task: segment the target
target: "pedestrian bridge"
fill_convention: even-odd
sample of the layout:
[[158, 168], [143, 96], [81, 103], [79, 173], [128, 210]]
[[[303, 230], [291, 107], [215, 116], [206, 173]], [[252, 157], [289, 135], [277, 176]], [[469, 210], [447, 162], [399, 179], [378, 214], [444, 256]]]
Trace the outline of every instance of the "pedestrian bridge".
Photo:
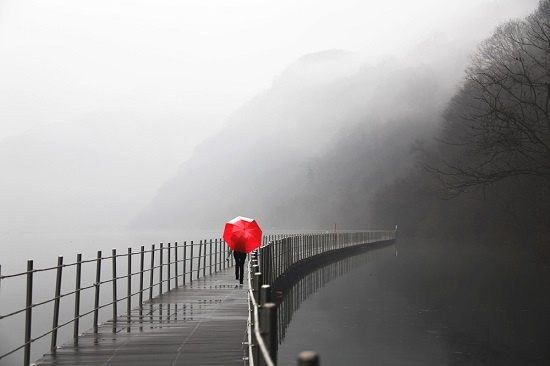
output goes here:
[[[397, 230], [378, 230], [266, 236], [261, 247], [248, 257], [248, 281], [241, 287], [235, 279], [233, 258], [229, 256], [224, 242], [220, 239], [154, 245], [150, 248], [120, 253], [115, 249], [106, 257], [100, 250], [95, 258], [85, 260], [79, 253], [75, 262], [65, 263], [63, 257], [58, 257], [57, 267], [35, 269], [31, 259], [27, 264], [27, 271], [14, 274], [0, 274], [0, 336], [0, 365], [267, 365], [277, 365], [277, 348], [295, 309], [311, 291], [346, 266], [337, 262], [361, 252], [396, 242]], [[328, 275], [323, 271], [322, 279], [303, 286], [295, 286], [299, 281], [323, 266], [328, 269]], [[297, 356], [303, 365], [315, 365], [318, 361], [316, 354], [305, 352]], [[4, 306], [4, 300], [19, 295], [24, 306]], [[295, 300], [293, 305], [284, 300], [289, 292]]]

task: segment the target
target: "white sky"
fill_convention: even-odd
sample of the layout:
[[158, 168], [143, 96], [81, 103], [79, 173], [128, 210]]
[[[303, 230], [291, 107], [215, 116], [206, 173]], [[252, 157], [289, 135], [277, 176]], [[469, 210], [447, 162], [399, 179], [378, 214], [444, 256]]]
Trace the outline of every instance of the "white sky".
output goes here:
[[[371, 63], [387, 54], [398, 53], [434, 36], [460, 37], [481, 5], [515, 3], [516, 9], [504, 8], [504, 13], [522, 18], [536, 7], [537, 0], [209, 0], [0, 0], [0, 147], [8, 140], [31, 137], [41, 139], [45, 146], [62, 146], [61, 151], [72, 154], [75, 145], [102, 156], [124, 157], [129, 163], [116, 174], [98, 174], [96, 165], [76, 162], [81, 173], [73, 181], [92, 184], [98, 187], [111, 187], [113, 197], [104, 197], [106, 190], [90, 195], [90, 189], [73, 193], [76, 198], [68, 197], [61, 179], [67, 162], [49, 162], [46, 167], [40, 159], [32, 159], [33, 150], [11, 154], [0, 169], [10, 180], [0, 178], [0, 189], [9, 197], [27, 197], [38, 218], [48, 216], [51, 202], [43, 201], [40, 211], [33, 195], [78, 202], [87, 197], [91, 201], [104, 202], [107, 209], [114, 196], [126, 201], [136, 211], [155, 194], [156, 190], [191, 154], [194, 146], [223, 126], [228, 116], [258, 93], [269, 88], [274, 78], [304, 54], [332, 49], [341, 49], [358, 53]], [[41, 178], [36, 180], [23, 161], [34, 161], [31, 169], [40, 170]], [[20, 222], [32, 221], [29, 210], [20, 212]], [[7, 209], [0, 216], [3, 221], [15, 215]], [[53, 188], [41, 185], [50, 174]], [[120, 208], [121, 216], [130, 216], [126, 208]], [[117, 173], [116, 161], [107, 172]]]
[[388, 47], [413, 45], [435, 30], [440, 30], [451, 21], [459, 20], [479, 4], [492, 2], [487, 0], [397, 0], [393, 1], [341, 0], [159, 0], [152, 1], [122, 0], [77, 1], [73, 0], [0, 0], [0, 138], [19, 133], [37, 125], [67, 120], [104, 107], [121, 106], [148, 113], [169, 110], [190, 120], [177, 126], [165, 124], [158, 128], [180, 133], [189, 128], [202, 130], [207, 134], [222, 123], [227, 115], [259, 91], [268, 88], [274, 77], [303, 54], [334, 48], [366, 53], [374, 56], [394, 51]]

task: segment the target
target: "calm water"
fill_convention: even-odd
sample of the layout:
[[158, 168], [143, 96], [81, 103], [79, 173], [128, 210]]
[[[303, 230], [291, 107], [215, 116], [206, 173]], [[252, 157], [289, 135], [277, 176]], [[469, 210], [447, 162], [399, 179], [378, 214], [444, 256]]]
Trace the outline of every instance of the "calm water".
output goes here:
[[547, 266], [526, 250], [481, 245], [446, 244], [421, 242], [417, 243], [400, 240], [397, 252], [386, 249], [375, 256], [366, 254], [363, 262], [356, 260], [351, 269], [329, 281], [302, 302], [285, 331], [285, 338], [279, 349], [279, 365], [295, 365], [297, 354], [303, 350], [315, 350], [321, 355], [321, 365], [550, 365], [550, 284]]
[[[296, 355], [303, 350], [314, 350], [320, 353], [321, 365], [550, 365], [550, 276], [547, 264], [536, 256], [536, 251], [498, 246], [456, 243], [416, 242], [400, 239], [399, 244], [358, 256], [324, 269], [299, 284], [290, 309], [298, 309], [288, 314], [292, 321], [284, 328], [285, 338], [279, 349], [279, 365], [296, 365]], [[194, 233], [174, 232], [26, 235], [14, 235], [2, 237], [2, 254], [0, 259], [3, 274], [24, 271], [26, 258], [36, 259], [35, 267], [54, 266], [58, 254], [64, 254], [69, 262], [80, 252], [92, 259], [98, 249], [109, 253], [113, 246], [123, 251], [128, 247], [137, 248], [154, 243], [216, 238], [219, 234], [216, 230]], [[22, 340], [22, 332], [4, 327], [0, 331], [0, 348], [12, 349], [7, 345]], [[12, 288], [5, 283], [0, 289], [0, 308], [6, 308], [6, 299], [13, 300], [24, 288]], [[44, 327], [51, 325], [51, 314], [43, 317]], [[47, 293], [53, 295], [51, 285]]]

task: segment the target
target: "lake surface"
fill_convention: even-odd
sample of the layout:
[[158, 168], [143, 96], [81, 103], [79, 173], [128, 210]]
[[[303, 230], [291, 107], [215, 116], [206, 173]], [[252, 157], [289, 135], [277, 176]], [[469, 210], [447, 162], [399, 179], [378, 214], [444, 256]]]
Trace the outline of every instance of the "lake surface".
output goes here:
[[[320, 353], [321, 365], [550, 365], [550, 277], [548, 263], [537, 255], [536, 249], [474, 243], [445, 243], [434, 241], [414, 241], [400, 238], [398, 244], [363, 254], [323, 270], [303, 283], [297, 292], [308, 296], [295, 296], [291, 319], [284, 331], [285, 337], [279, 349], [279, 365], [296, 365], [296, 355], [303, 350], [314, 350]], [[35, 267], [54, 266], [58, 255], [64, 254], [67, 261], [73, 261], [77, 252], [93, 259], [98, 249], [108, 253], [113, 246], [123, 252], [128, 246], [137, 249], [141, 245], [217, 238], [221, 233], [213, 229], [200, 232], [159, 232], [51, 234], [12, 234], [2, 237], [2, 274], [25, 271], [26, 259], [36, 259]], [[23, 336], [13, 329], [0, 329], [0, 348], [11, 349], [7, 343], [20, 343]], [[0, 298], [12, 300], [18, 297], [22, 306], [24, 288], [11, 289], [5, 282], [0, 289]], [[44, 326], [50, 326], [51, 316], [43, 316]]]
[[279, 365], [295, 365], [298, 353], [304, 350], [312, 350], [320, 353], [321, 365], [550, 365], [550, 284], [548, 266], [529, 249], [474, 244], [407, 241], [400, 239], [397, 248], [387, 248], [376, 255], [362, 254], [365, 258], [362, 262], [356, 259], [352, 267], [324, 284], [301, 303], [285, 331], [285, 337], [279, 349]]

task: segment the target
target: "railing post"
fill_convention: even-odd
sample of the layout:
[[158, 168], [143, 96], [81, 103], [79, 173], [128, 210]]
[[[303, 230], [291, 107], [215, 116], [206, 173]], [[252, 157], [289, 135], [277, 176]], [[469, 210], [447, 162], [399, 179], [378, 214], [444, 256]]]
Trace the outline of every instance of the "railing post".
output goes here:
[[97, 333], [98, 329], [99, 316], [98, 311], [99, 313], [100, 288], [101, 276], [101, 270], [102, 252], [98, 250], [97, 254], [96, 267], [96, 276], [95, 289], [94, 308], [93, 325], [94, 329], [94, 333]]
[[319, 366], [319, 356], [316, 352], [310, 351], [302, 351], [298, 356], [298, 366]]
[[263, 286], [262, 279], [262, 273], [260, 272], [256, 272], [252, 274], [254, 275], [252, 283], [254, 287], [253, 288], [254, 295], [256, 298], [259, 306], [263, 303], [261, 298], [260, 297], [260, 291], [262, 284]]
[[191, 248], [190, 259], [190, 283], [192, 283], [193, 277], [193, 251], [194, 245], [192, 240], [190, 243]]
[[225, 257], [225, 253], [227, 249], [225, 247], [225, 240], [220, 238], [219, 251], [219, 269], [221, 272], [224, 268], [226, 259]]
[[198, 280], [201, 273], [201, 265], [202, 247], [202, 239], [199, 244], [199, 257], [196, 259], [198, 260], [197, 267], [197, 278]]
[[206, 275], [206, 258], [207, 242], [208, 241], [204, 240], [204, 244], [203, 259], [203, 279]]
[[273, 244], [272, 244], [265, 248], [264, 248], [263, 252], [266, 253], [267, 251], [267, 257], [268, 269], [266, 272], [268, 275], [268, 280], [265, 282], [271, 285], [273, 284], [274, 273], [273, 273], [275, 269], [274, 264], [273, 253], [274, 247], [273, 249]]
[[222, 248], [223, 258], [222, 263], [223, 265], [223, 269], [226, 269], [227, 261], [227, 250], [225, 246], [224, 247], [225, 240], [221, 240], [222, 244]]
[[279, 263], [280, 261], [278, 256], [278, 252], [279, 242], [277, 241], [278, 242], [274, 242], [271, 252], [271, 257], [274, 262], [273, 264], [274, 266], [273, 268], [275, 272], [275, 275], [273, 276], [273, 280], [274, 279], [278, 278], [279, 274]]
[[77, 254], [76, 274], [75, 293], [74, 316], [73, 340], [76, 344], [78, 341], [79, 330], [80, 310], [81, 288], [82, 259], [82, 254]]
[[113, 301], [112, 310], [113, 328], [113, 332], [117, 331], [116, 330], [117, 316], [117, 307], [118, 303], [117, 292], [117, 251], [113, 247], [112, 252], [112, 293], [113, 293], [112, 297]]
[[186, 241], [184, 241], [183, 248], [183, 284], [185, 285], [186, 278], [186, 274], [187, 256], [187, 248]]
[[220, 251], [220, 246], [218, 243], [218, 239], [214, 239], [214, 272], [218, 272], [218, 263], [219, 265], [222, 261], [221, 262]]
[[141, 304], [143, 304], [143, 293], [144, 273], [144, 265], [145, 247], [142, 245], [140, 249], [140, 275], [139, 279], [140, 283], [139, 302], [140, 307], [141, 309]]
[[209, 242], [209, 274], [212, 275], [212, 254], [213, 256], [212, 248], [213, 250], [212, 243], [212, 239], [210, 239]]
[[27, 260], [27, 272], [26, 299], [25, 324], [25, 335], [24, 358], [24, 366], [29, 365], [30, 361], [31, 343], [32, 319], [32, 309], [33, 287], [33, 260]]
[[171, 243], [168, 243], [168, 247], [167, 256], [168, 254], [167, 263], [167, 291], [170, 291], [171, 289]]
[[262, 302], [260, 303], [262, 306], [266, 303], [268, 303], [272, 301], [271, 295], [271, 286], [266, 284], [265, 284], [261, 286], [260, 293], [260, 297]]
[[223, 257], [222, 259], [223, 253], [223, 243], [222, 239], [216, 239], [217, 244], [217, 248], [218, 254], [217, 252], [218, 262], [218, 271], [221, 271], [222, 269], [222, 263]]
[[[255, 309], [252, 301], [249, 296], [249, 311], [250, 325], [249, 325], [251, 333], [252, 357], [252, 362], [255, 366], [260, 364], [259, 357], [261, 352], [259, 347], [256, 333], [254, 330], [256, 325], [255, 320]], [[249, 265], [247, 270], [249, 277], [251, 274], [251, 269]], [[258, 319], [258, 327], [260, 324], [260, 319]], [[259, 305], [257, 308], [259, 309]]]
[[150, 301], [153, 297], [153, 292], [154, 272], [154, 266], [155, 248], [155, 244], [153, 244], [152, 247], [151, 251], [150, 270], [150, 278], [149, 295], [149, 299]]
[[175, 288], [178, 288], [178, 276], [179, 278], [178, 269], [178, 245], [176, 241], [174, 244], [174, 260], [175, 266], [174, 264], [175, 276]]
[[130, 329], [129, 325], [130, 321], [131, 305], [132, 283], [132, 249], [128, 247], [127, 252], [128, 257], [127, 260], [127, 266], [128, 272], [127, 270], [128, 275], [127, 280], [127, 314], [128, 332]]
[[160, 259], [159, 268], [159, 296], [162, 295], [163, 291], [162, 292], [163, 286], [163, 264], [164, 266], [163, 259], [163, 252], [164, 246], [163, 248], [163, 243], [160, 243], [160, 256], [159, 261]]
[[51, 343], [50, 350], [55, 353], [57, 346], [57, 339], [59, 320], [60, 299], [61, 291], [62, 276], [63, 262], [63, 256], [59, 256], [58, 259], [56, 271], [56, 282], [54, 302], [53, 318], [52, 327]]
[[[263, 250], [261, 246], [260, 248], [257, 249], [260, 267], [262, 272], [266, 273], [267, 266], [266, 265], [266, 258], [261, 254], [263, 254]], [[267, 274], [265, 278], [264, 277], [264, 282], [266, 282]]]
[[277, 305], [271, 302], [269, 303], [265, 303], [262, 308], [261, 315], [262, 319], [260, 323], [263, 337], [267, 350], [271, 359], [276, 366], [277, 362]]

